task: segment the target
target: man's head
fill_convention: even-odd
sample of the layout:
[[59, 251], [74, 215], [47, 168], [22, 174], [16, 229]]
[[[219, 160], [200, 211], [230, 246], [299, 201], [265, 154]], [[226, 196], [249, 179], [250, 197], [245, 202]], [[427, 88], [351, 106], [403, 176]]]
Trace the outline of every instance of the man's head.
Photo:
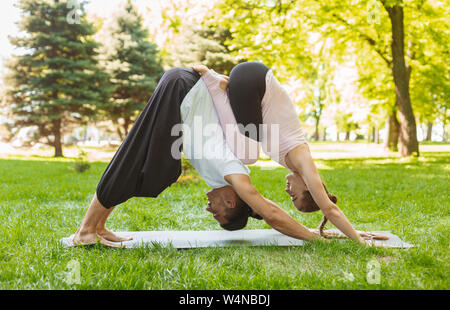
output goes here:
[[231, 186], [227, 186], [212, 190], [207, 193], [209, 203], [206, 209], [208, 212], [212, 213], [214, 218], [218, 221], [221, 227], [227, 230], [236, 230], [244, 228], [246, 226], [249, 216], [259, 219], [263, 219], [259, 215], [255, 214], [249, 206], [239, 197]]
[[[304, 212], [314, 212], [320, 210], [320, 209], [312, 197], [310, 192], [307, 187], [302, 178], [298, 173], [291, 173], [286, 176], [286, 187], [285, 191], [289, 194], [294, 205], [299, 211]], [[329, 198], [333, 203], [337, 203], [337, 197], [329, 193], [325, 185], [322, 183]]]

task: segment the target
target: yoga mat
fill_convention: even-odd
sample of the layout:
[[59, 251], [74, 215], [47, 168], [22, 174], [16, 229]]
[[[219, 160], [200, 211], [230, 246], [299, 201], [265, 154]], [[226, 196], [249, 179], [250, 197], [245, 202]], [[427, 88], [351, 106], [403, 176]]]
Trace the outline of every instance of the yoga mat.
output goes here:
[[[273, 229], [258, 229], [256, 230], [248, 230], [228, 231], [224, 230], [204, 231], [147, 231], [125, 232], [117, 232], [117, 234], [124, 236], [133, 236], [133, 240], [125, 242], [126, 248], [132, 248], [141, 246], [146, 244], [152, 246], [154, 242], [164, 246], [171, 244], [174, 247], [180, 249], [211, 247], [224, 247], [234, 245], [263, 246], [267, 245], [284, 246], [302, 246], [305, 242], [285, 235]], [[372, 231], [372, 232], [390, 237], [388, 240], [380, 241], [398, 248], [409, 248], [415, 246], [401, 240], [399, 237], [387, 231]], [[62, 244], [69, 247], [73, 246], [72, 240], [73, 234], [70, 237], [61, 239]], [[338, 231], [334, 229], [328, 231]]]

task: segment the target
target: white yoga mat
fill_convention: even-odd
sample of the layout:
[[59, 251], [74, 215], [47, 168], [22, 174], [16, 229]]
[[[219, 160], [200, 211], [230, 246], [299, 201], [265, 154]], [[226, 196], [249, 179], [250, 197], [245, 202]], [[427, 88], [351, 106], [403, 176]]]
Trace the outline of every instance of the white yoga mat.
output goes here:
[[[263, 246], [267, 245], [284, 246], [302, 246], [305, 242], [285, 235], [273, 229], [258, 229], [256, 230], [248, 230], [228, 231], [224, 230], [204, 231], [147, 231], [125, 232], [117, 232], [117, 234], [124, 236], [133, 236], [133, 240], [125, 242], [126, 248], [132, 248], [147, 245], [151, 246], [155, 243], [165, 246], [170, 244], [174, 247], [180, 249], [211, 247], [224, 247], [234, 245]], [[379, 241], [399, 248], [409, 248], [415, 246], [401, 240], [399, 237], [387, 231], [372, 231], [373, 233], [388, 236], [389, 240]], [[61, 239], [62, 244], [69, 247], [73, 246], [72, 238], [73, 234], [70, 237]], [[338, 231], [332, 229], [329, 231]]]

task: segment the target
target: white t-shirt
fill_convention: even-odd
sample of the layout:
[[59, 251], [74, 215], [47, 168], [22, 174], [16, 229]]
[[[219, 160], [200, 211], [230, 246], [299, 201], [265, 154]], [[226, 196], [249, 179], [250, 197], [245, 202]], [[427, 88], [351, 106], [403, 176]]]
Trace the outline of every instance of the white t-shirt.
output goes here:
[[211, 97], [203, 80], [199, 79], [192, 89], [188, 93], [183, 100], [180, 108], [183, 125], [183, 152], [200, 175], [211, 188], [218, 188], [230, 185], [224, 178], [226, 175], [235, 174], [243, 174], [248, 175], [250, 171], [233, 153], [228, 146], [226, 141]]

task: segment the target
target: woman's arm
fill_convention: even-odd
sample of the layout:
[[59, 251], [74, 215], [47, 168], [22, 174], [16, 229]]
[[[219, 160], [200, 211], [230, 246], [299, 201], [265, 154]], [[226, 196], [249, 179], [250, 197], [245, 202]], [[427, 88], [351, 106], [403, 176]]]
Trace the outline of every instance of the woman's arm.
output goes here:
[[220, 124], [224, 133], [227, 143], [234, 155], [246, 165], [255, 163], [258, 159], [260, 146], [258, 142], [250, 139], [247, 137], [241, 134], [237, 126], [237, 123], [231, 108], [227, 94], [225, 90], [228, 83], [228, 77], [222, 76], [202, 65], [197, 65], [192, 68], [202, 74], [202, 78], [206, 85], [210, 94], [219, 119]]
[[291, 170], [300, 174], [307, 186], [314, 200], [327, 218], [331, 222], [341, 231], [350, 238], [361, 244], [367, 244], [356, 231], [339, 207], [330, 200], [324, 188], [318, 171], [312, 159], [308, 144], [303, 144], [298, 146], [289, 152], [286, 156], [286, 163]]
[[240, 198], [244, 201], [258, 214], [263, 217], [266, 223], [278, 231], [293, 238], [309, 241], [313, 241], [317, 239], [322, 239], [321, 237], [314, 233], [304, 226], [296, 221], [285, 211], [271, 201], [263, 197], [253, 186], [248, 175], [240, 174], [233, 174], [225, 176], [225, 180], [230, 183]]

